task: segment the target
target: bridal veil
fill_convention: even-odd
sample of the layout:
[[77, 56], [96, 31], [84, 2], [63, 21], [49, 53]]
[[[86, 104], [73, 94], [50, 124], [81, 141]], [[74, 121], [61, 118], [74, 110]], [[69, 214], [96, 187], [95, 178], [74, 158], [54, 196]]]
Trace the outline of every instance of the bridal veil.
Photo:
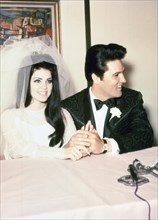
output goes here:
[[43, 61], [56, 64], [57, 65], [59, 81], [60, 86], [61, 100], [73, 94], [74, 90], [73, 82], [71, 81], [69, 72], [63, 60], [56, 47], [53, 43], [49, 36], [42, 36], [26, 39], [19, 39], [15, 37], [10, 37], [3, 45], [0, 49], [0, 58], [1, 66], [0, 64], [1, 76], [1, 111], [2, 113], [5, 109], [19, 107], [24, 107], [25, 100], [31, 66], [33, 64]]

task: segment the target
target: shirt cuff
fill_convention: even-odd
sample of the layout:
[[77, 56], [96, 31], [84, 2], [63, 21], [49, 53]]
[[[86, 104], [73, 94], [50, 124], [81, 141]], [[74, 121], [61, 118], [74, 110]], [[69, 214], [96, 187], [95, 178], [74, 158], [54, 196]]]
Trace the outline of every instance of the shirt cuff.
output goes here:
[[104, 138], [104, 139], [109, 141], [110, 142], [112, 147], [112, 151], [110, 152], [105, 153], [107, 154], [114, 155], [119, 154], [120, 150], [117, 142], [112, 138]]

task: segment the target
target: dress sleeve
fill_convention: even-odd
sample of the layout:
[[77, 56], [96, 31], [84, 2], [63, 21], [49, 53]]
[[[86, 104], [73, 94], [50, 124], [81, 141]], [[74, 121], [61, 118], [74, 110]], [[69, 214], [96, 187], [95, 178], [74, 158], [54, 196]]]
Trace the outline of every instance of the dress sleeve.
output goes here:
[[33, 143], [24, 131], [21, 133], [25, 135], [19, 135], [19, 130], [17, 129], [24, 129], [18, 127], [20, 126], [16, 124], [15, 114], [17, 113], [13, 110], [6, 110], [2, 115], [1, 119], [1, 123], [2, 139], [1, 141], [4, 148], [4, 153], [5, 159], [13, 159], [26, 157], [33, 158], [37, 158], [41, 157], [48, 158], [53, 158], [64, 159], [64, 155], [63, 148], [59, 148], [56, 146], [52, 148], [53, 147], [45, 146], [39, 146], [39, 144]]
[[64, 141], [64, 145], [67, 144], [67, 143], [70, 139], [72, 136], [73, 135], [76, 133], [76, 128], [73, 120], [70, 114], [67, 110], [63, 108], [63, 110], [62, 108], [63, 113], [65, 128]]

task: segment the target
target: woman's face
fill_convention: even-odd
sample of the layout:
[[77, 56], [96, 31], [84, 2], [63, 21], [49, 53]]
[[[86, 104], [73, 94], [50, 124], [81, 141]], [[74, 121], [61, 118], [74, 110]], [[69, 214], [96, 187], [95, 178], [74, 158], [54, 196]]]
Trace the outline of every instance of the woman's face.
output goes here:
[[51, 72], [49, 70], [41, 68], [42, 69], [36, 70], [35, 70], [31, 78], [30, 83], [30, 92], [32, 97], [31, 104], [31, 105], [35, 105], [40, 107], [44, 105], [43, 104], [45, 105], [45, 103], [48, 99], [51, 94], [52, 90], [52, 81]]

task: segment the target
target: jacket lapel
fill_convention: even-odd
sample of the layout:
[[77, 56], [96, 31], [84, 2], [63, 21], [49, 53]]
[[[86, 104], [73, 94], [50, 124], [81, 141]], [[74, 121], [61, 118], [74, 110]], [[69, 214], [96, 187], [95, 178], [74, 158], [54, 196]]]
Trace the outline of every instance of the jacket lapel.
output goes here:
[[87, 88], [84, 92], [84, 99], [83, 97], [84, 101], [83, 99], [84, 107], [83, 105], [84, 111], [83, 110], [84, 114], [84, 118], [85, 124], [86, 122], [87, 124], [88, 120], [91, 120], [92, 125], [96, 128], [95, 119], [94, 121], [94, 116], [91, 103], [90, 99], [89, 88]]
[[111, 116], [110, 109], [116, 105], [115, 103], [115, 99], [110, 99], [109, 101], [107, 114], [105, 120], [103, 133], [103, 137], [110, 137], [110, 132], [111, 134], [110, 129], [110, 118]]
[[[128, 108], [125, 102], [125, 99], [121, 97], [119, 98], [115, 98], [114, 101], [115, 99], [114, 103], [115, 103], [114, 107], [118, 108], [121, 112], [120, 118], [116, 116], [114, 117], [110, 120], [109, 121], [109, 126], [112, 128], [116, 127], [118, 123], [119, 123], [123, 120], [125, 115], [127, 114], [128, 110]], [[110, 116], [111, 118], [111, 115]]]

